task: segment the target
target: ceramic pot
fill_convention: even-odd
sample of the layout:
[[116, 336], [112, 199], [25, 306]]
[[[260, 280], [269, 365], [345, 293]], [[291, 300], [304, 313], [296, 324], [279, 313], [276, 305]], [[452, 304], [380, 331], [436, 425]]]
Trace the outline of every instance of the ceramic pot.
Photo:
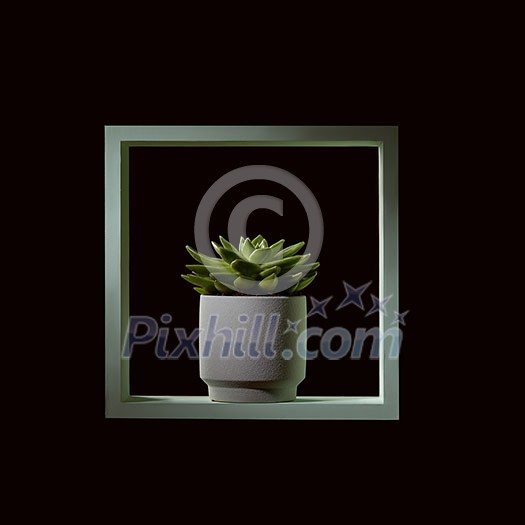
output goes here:
[[218, 296], [202, 295], [200, 299], [200, 322], [199, 355], [200, 377], [208, 385], [209, 395], [212, 401], [255, 403], [292, 401], [296, 398], [297, 386], [306, 376], [306, 359], [297, 352], [297, 338], [306, 328], [306, 296], [289, 297], [281, 296]]

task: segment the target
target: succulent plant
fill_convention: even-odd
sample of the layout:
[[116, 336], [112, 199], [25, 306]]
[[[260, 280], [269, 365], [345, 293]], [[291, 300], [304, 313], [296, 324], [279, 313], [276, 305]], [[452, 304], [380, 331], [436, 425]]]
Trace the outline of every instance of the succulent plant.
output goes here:
[[260, 235], [251, 240], [241, 237], [238, 249], [221, 235], [220, 244], [211, 242], [219, 258], [210, 257], [199, 253], [190, 246], [186, 246], [187, 251], [199, 263], [185, 265], [192, 272], [181, 277], [193, 285], [198, 293], [208, 295], [229, 295], [237, 293], [248, 295], [268, 295], [275, 293], [290, 295], [301, 291], [313, 281], [317, 274], [318, 262], [308, 263], [311, 254], [297, 255], [305, 243], [301, 242], [285, 248], [285, 241], [281, 240], [269, 246], [265, 238]]

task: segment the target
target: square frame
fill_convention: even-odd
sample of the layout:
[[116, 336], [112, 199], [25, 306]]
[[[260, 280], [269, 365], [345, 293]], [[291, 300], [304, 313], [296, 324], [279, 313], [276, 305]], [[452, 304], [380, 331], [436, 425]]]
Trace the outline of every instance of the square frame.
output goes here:
[[[342, 420], [351, 419], [399, 419], [399, 359], [385, 356], [383, 336], [379, 342], [379, 395], [367, 397], [312, 396], [298, 397], [294, 402], [263, 404], [214, 403], [206, 396], [132, 396], [129, 392], [129, 360], [121, 357], [129, 314], [129, 225], [128, 221], [129, 201], [127, 178], [129, 147], [141, 145], [200, 146], [214, 145], [229, 146], [307, 146], [378, 147], [379, 208], [379, 300], [392, 296], [389, 304], [398, 309], [398, 126], [114, 126], [105, 126], [105, 272], [106, 418], [262, 419]], [[399, 356], [399, 340], [395, 340], [390, 348], [391, 355]], [[379, 316], [379, 333], [384, 334], [384, 318]]]

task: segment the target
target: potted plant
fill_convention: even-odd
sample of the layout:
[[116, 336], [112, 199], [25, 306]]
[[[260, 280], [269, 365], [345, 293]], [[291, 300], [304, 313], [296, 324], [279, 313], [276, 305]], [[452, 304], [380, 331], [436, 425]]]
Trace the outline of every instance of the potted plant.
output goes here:
[[284, 248], [284, 239], [271, 245], [259, 234], [252, 240], [242, 237], [237, 248], [222, 236], [219, 244], [211, 242], [219, 257], [206, 256], [187, 246], [188, 251], [198, 264], [186, 264], [191, 273], [183, 276], [200, 295], [200, 324], [199, 355], [200, 377], [208, 386], [209, 396], [213, 401], [234, 402], [278, 402], [295, 400], [298, 384], [305, 378], [306, 364], [304, 352], [297, 353], [298, 336], [306, 330], [306, 297], [299, 294], [316, 278], [319, 262], [308, 262], [310, 254], [298, 255], [305, 242]]

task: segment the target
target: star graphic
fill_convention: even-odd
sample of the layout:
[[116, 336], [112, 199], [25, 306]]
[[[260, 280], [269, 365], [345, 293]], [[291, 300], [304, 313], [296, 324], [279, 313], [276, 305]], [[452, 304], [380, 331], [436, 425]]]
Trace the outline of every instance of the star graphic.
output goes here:
[[405, 326], [406, 324], [404, 318], [409, 312], [409, 310], [406, 311], [402, 313], [401, 313], [394, 311], [395, 318], [393, 322], [391, 324], [399, 323]]
[[286, 329], [283, 334], [285, 334], [289, 332], [292, 332], [297, 334], [298, 332], [297, 326], [299, 325], [300, 321], [300, 320], [293, 322], [288, 319], [287, 318], [287, 323], [288, 325]]
[[387, 297], [381, 301], [374, 295], [370, 293], [373, 303], [374, 303], [372, 307], [367, 313], [365, 317], [379, 311], [385, 315], [387, 315], [387, 313], [385, 309], [385, 304], [391, 299], [392, 295], [391, 295]]
[[343, 284], [345, 288], [346, 296], [344, 300], [340, 303], [336, 310], [338, 310], [350, 304], [356, 304], [360, 309], [364, 310], [364, 306], [362, 301], [361, 296], [364, 292], [370, 285], [373, 282], [371, 281], [357, 288], [353, 287], [344, 281], [343, 280]]
[[328, 297], [328, 298], [321, 301], [316, 300], [314, 297], [310, 296], [311, 301], [312, 303], [312, 307], [306, 316], [309, 317], [318, 314], [326, 319], [327, 317], [326, 313], [325, 308], [327, 304], [333, 297], [333, 296]]

